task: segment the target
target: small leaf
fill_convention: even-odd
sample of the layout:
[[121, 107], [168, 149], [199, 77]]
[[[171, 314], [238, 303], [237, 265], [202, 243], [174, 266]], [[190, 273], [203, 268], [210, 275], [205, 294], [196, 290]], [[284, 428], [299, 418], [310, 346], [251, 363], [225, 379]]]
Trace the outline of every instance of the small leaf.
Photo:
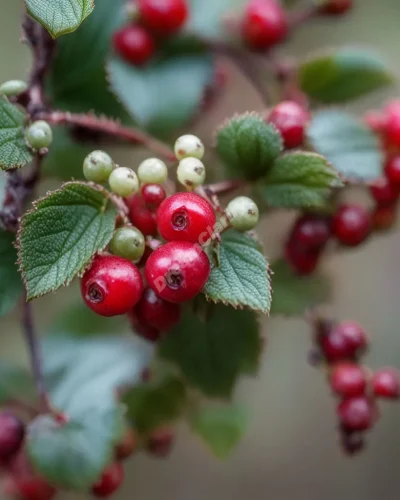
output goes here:
[[247, 415], [243, 408], [236, 406], [219, 406], [215, 407], [203, 407], [192, 416], [191, 421], [192, 430], [200, 436], [210, 448], [217, 458], [222, 459], [226, 459], [236, 447], [242, 438], [247, 428]]
[[373, 181], [380, 177], [382, 172], [383, 158], [377, 137], [365, 126], [359, 121], [350, 115], [340, 111], [330, 110], [317, 113], [314, 117], [308, 131], [308, 138], [315, 151], [323, 156], [346, 178], [364, 181]]
[[241, 375], [255, 370], [258, 365], [261, 343], [256, 316], [252, 311], [238, 310], [222, 305], [208, 304], [208, 314], [205, 320], [200, 319], [193, 313], [187, 310], [181, 321], [162, 341], [160, 347], [160, 355], [178, 366], [188, 381], [209, 396], [231, 397], [236, 382]]
[[74, 277], [83, 270], [95, 253], [105, 248], [112, 236], [115, 224], [116, 210], [107, 198], [104, 193], [88, 185], [77, 183], [67, 183], [59, 190], [51, 193], [46, 197], [36, 202], [33, 210], [25, 215], [21, 222], [18, 239], [18, 251], [22, 274], [26, 285], [28, 300], [55, 290], [61, 286], [69, 284]]
[[16, 304], [23, 291], [22, 281], [16, 264], [17, 258], [17, 253], [14, 244], [15, 236], [12, 234], [0, 229], [0, 317], [8, 313]]
[[299, 78], [300, 88], [307, 94], [316, 99], [327, 103], [342, 102], [359, 97], [367, 93], [384, 87], [393, 82], [393, 77], [380, 57], [365, 50], [345, 48], [317, 56], [302, 63], [299, 69]]
[[254, 310], [268, 314], [271, 304], [271, 288], [269, 276], [269, 268], [259, 243], [248, 235], [234, 230], [230, 230], [222, 234], [222, 242], [220, 246], [219, 266], [212, 262], [212, 271], [204, 289], [207, 299], [216, 302], [222, 302], [237, 307], [242, 307], [246, 306]]
[[25, 113], [20, 109], [9, 102], [6, 97], [0, 97], [0, 168], [7, 170], [24, 166], [32, 160], [32, 156], [26, 144], [24, 133], [24, 125], [26, 118]]
[[127, 63], [116, 57], [110, 60], [108, 66], [109, 78], [112, 90], [138, 124], [154, 132], [165, 132], [165, 129], [182, 126], [193, 114], [197, 109], [203, 97], [205, 87], [212, 77], [213, 72], [212, 59], [209, 55], [195, 54], [197, 55], [183, 55], [155, 61], [144, 68], [139, 68]]
[[246, 113], [235, 117], [226, 123], [223, 127], [219, 129], [217, 137], [217, 150], [227, 169], [232, 174], [252, 180], [266, 174], [269, 169], [282, 150], [282, 138], [276, 129], [271, 125], [266, 123], [259, 115]]
[[304, 207], [319, 207], [324, 205], [331, 191], [331, 188], [338, 187], [342, 185], [335, 170], [329, 164], [325, 158], [316, 154], [299, 152], [284, 155], [277, 159], [270, 171], [264, 179], [260, 188], [261, 193], [266, 203], [273, 207], [303, 208]]
[[22, 400], [25, 402], [30, 401], [35, 393], [33, 381], [31, 376], [28, 371], [20, 367], [5, 360], [0, 360], [0, 404], [3, 405], [15, 399]]
[[61, 35], [75, 31], [87, 17], [90, 15], [94, 8], [94, 0], [53, 0], [49, 1], [37, 0], [25, 0], [29, 14], [47, 29], [54, 39]]
[[315, 273], [309, 277], [300, 277], [294, 274], [289, 267], [286, 262], [282, 260], [272, 264], [274, 295], [273, 304], [271, 310], [271, 315], [276, 314], [292, 316], [293, 315], [303, 315], [307, 309], [330, 300], [332, 293], [331, 283], [329, 279], [326, 275]]

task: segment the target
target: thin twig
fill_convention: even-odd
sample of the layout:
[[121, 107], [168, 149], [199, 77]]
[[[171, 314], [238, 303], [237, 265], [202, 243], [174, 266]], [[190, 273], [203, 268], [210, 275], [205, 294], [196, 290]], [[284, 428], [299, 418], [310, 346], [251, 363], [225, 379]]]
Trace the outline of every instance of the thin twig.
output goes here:
[[311, 19], [315, 17], [320, 14], [320, 9], [318, 5], [312, 4], [297, 10], [291, 12], [289, 16], [289, 26], [290, 30], [296, 29], [304, 24]]

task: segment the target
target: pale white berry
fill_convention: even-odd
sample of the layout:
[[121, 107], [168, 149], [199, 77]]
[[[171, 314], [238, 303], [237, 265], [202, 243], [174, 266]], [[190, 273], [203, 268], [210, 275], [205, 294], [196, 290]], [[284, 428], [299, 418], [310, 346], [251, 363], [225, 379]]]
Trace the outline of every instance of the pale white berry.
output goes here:
[[9, 80], [0, 85], [0, 95], [4, 95], [9, 97], [14, 96], [20, 95], [28, 89], [28, 84], [25, 82], [21, 80]]
[[111, 157], [105, 152], [100, 150], [97, 150], [90, 153], [85, 159], [83, 165], [83, 172], [86, 180], [97, 183], [103, 183], [107, 181], [113, 170], [115, 165]]
[[157, 158], [150, 158], [145, 160], [139, 165], [138, 172], [138, 176], [142, 184], [161, 184], [167, 180], [168, 176], [168, 170], [166, 164], [161, 160]]
[[204, 164], [200, 160], [196, 158], [189, 157], [181, 160], [178, 166], [177, 171], [177, 177], [179, 182], [183, 185], [188, 188], [193, 189], [205, 182], [206, 174], [206, 170]]
[[174, 148], [175, 154], [178, 160], [181, 160], [188, 157], [192, 157], [200, 160], [204, 157], [205, 150], [204, 146], [202, 142], [197, 136], [188, 134], [180, 137], [177, 140]]
[[119, 167], [113, 170], [109, 178], [109, 184], [112, 191], [116, 194], [122, 197], [127, 197], [139, 191], [139, 182], [138, 178], [136, 174], [132, 169], [124, 167]]
[[255, 202], [251, 199], [244, 196], [240, 196], [230, 201], [226, 209], [226, 211], [232, 227], [240, 231], [248, 231], [253, 229], [257, 225], [259, 218], [259, 210]]

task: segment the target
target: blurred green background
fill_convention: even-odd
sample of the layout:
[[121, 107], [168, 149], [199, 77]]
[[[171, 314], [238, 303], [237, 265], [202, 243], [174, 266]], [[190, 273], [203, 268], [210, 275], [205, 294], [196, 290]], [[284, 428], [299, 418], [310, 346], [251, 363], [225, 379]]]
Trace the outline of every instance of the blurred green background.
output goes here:
[[[142, 455], [133, 458], [126, 468], [127, 479], [117, 498], [153, 499], [161, 497], [165, 500], [241, 499], [246, 496], [255, 500], [376, 500], [395, 500], [399, 499], [400, 477], [397, 468], [400, 461], [400, 405], [382, 406], [382, 418], [369, 437], [366, 453], [352, 460], [342, 455], [336, 442], [334, 403], [322, 373], [310, 367], [306, 361], [310, 340], [307, 325], [300, 319], [272, 318], [264, 323], [268, 343], [259, 380], [249, 380], [240, 388], [239, 398], [248, 404], [251, 414], [251, 424], [248, 434], [233, 457], [225, 463], [218, 463], [185, 428], [181, 429], [175, 450], [167, 461], [158, 461]], [[335, 317], [360, 321], [370, 332], [373, 347], [366, 361], [372, 368], [392, 364], [400, 368], [400, 314], [399, 301], [400, 267], [397, 262], [400, 251], [400, 232], [395, 232], [374, 239], [359, 250], [344, 252], [325, 260], [324, 267], [334, 283], [334, 298], [328, 309]], [[298, 56], [332, 45], [367, 45], [382, 53], [399, 74], [400, 36], [399, 32], [400, 0], [356, 0], [356, 8], [351, 16], [334, 21], [313, 22], [300, 29], [284, 52]], [[0, 80], [25, 77], [30, 61], [28, 50], [19, 43], [19, 25], [23, 2], [14, 0], [0, 0]], [[235, 75], [227, 91], [193, 131], [200, 134], [206, 143], [211, 140], [211, 132], [218, 123], [235, 112], [262, 108], [258, 98], [241, 75]], [[57, 311], [67, 309], [77, 296], [74, 287], [36, 301], [34, 305], [37, 322], [42, 331], [50, 324]], [[19, 316], [15, 313], [0, 321], [2, 356], [27, 358], [18, 322]], [[287, 229], [285, 222], [291, 215], [277, 213], [263, 223], [262, 232], [268, 255], [274, 257]], [[381, 102], [397, 90], [392, 88], [390, 93], [377, 95], [357, 103], [353, 109], [360, 111]], [[134, 164], [137, 160], [132, 154], [124, 152], [124, 160]]]

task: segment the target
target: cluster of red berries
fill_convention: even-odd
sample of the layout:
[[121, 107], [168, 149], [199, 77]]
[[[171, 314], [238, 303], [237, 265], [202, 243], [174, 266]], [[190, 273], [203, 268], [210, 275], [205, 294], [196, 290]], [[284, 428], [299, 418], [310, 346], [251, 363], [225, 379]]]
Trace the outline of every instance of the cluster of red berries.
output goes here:
[[131, 64], [139, 66], [145, 64], [153, 57], [158, 42], [164, 38], [175, 34], [184, 26], [189, 14], [187, 0], [131, 0], [128, 6], [131, 22], [116, 32], [113, 37], [113, 46], [118, 55]]
[[380, 416], [377, 404], [377, 399], [396, 400], [400, 399], [400, 375], [395, 369], [389, 368], [381, 369], [373, 373], [359, 363], [368, 346], [368, 339], [364, 330], [358, 323], [350, 321], [337, 324], [319, 318], [314, 322], [315, 328], [315, 348], [313, 352], [314, 358], [325, 362], [328, 369], [328, 380], [333, 393], [340, 398], [337, 408], [337, 413], [339, 420], [339, 430], [340, 440], [344, 451], [351, 455], [361, 451], [365, 444], [363, 434], [374, 426]]

